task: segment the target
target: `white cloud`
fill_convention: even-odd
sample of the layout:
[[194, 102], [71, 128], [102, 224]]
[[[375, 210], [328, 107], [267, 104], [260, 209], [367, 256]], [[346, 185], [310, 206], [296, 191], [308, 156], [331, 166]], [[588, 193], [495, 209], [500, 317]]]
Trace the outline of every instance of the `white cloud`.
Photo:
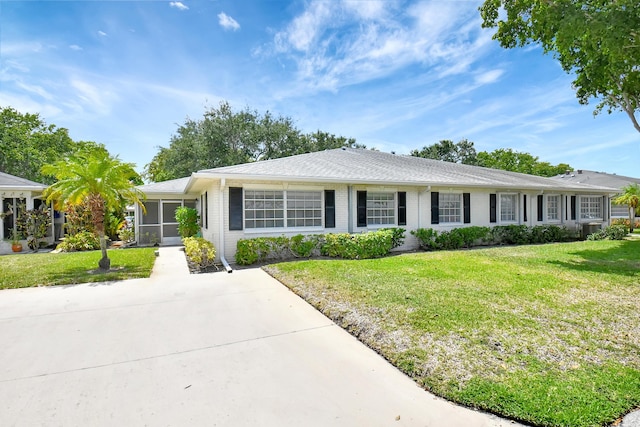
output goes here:
[[219, 25], [225, 29], [225, 30], [229, 30], [236, 31], [240, 29], [240, 25], [239, 24], [236, 20], [222, 12], [217, 15], [218, 17]]
[[107, 33], [100, 30], [98, 31], [98, 35], [103, 36], [101, 37], [106, 37], [107, 35]]
[[503, 75], [504, 71], [501, 69], [496, 69], [488, 71], [475, 75], [475, 82], [482, 85], [487, 84], [495, 83]]
[[177, 1], [173, 1], [169, 3], [170, 7], [172, 7], [176, 8], [180, 10], [187, 10], [190, 8], [181, 2]]
[[71, 45], [68, 47], [72, 50], [79, 51], [83, 50], [82, 47], [79, 46], [75, 44]]
[[[284, 55], [295, 63], [299, 87], [311, 91], [323, 90], [336, 91], [342, 87], [361, 83], [388, 76], [398, 70], [413, 66], [422, 67], [426, 72], [430, 69], [440, 77], [470, 72], [473, 65], [482, 55], [491, 42], [490, 35], [481, 28], [476, 6], [457, 2], [428, 1], [405, 8], [393, 1], [341, 2], [329, 2], [322, 0], [311, 0], [307, 7], [282, 30], [274, 35], [272, 53]], [[253, 53], [268, 53], [269, 49], [259, 49]], [[497, 79], [500, 75], [494, 74], [483, 77]]]

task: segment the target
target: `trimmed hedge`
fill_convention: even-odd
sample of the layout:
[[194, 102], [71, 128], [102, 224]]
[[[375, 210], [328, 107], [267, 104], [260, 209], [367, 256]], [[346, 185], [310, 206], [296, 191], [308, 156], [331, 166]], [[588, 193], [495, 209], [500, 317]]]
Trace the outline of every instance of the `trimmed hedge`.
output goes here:
[[509, 226], [484, 227], [474, 226], [459, 228], [441, 232], [428, 228], [421, 228], [410, 232], [418, 239], [420, 248], [424, 250], [450, 250], [485, 245], [530, 244], [571, 241], [576, 239], [576, 234], [565, 227], [553, 225], [544, 225], [529, 227], [525, 225], [507, 225]]
[[235, 262], [240, 265], [249, 265], [259, 262], [297, 258], [308, 258], [320, 255], [348, 259], [360, 259], [375, 258], [385, 256], [393, 249], [402, 245], [405, 235], [405, 230], [401, 228], [384, 228], [376, 231], [358, 234], [336, 233], [321, 235], [297, 235], [290, 238], [285, 236], [273, 237], [263, 237], [251, 239], [240, 239], [237, 243]]
[[57, 245], [56, 250], [63, 252], [88, 251], [100, 249], [100, 242], [98, 236], [89, 231], [82, 231], [72, 235], [66, 235], [63, 241]]

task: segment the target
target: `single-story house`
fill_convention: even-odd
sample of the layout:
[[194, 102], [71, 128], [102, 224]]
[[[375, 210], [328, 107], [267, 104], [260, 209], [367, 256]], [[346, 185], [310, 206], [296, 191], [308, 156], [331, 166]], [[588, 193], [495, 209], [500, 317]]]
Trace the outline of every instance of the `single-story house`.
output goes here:
[[[568, 171], [564, 174], [557, 175], [552, 179], [582, 184], [586, 184], [605, 187], [616, 188], [621, 192], [622, 188], [631, 184], [640, 184], [640, 178], [635, 178], [595, 171], [583, 170], [579, 170], [573, 171]], [[610, 219], [612, 220], [629, 218], [629, 209], [627, 205], [622, 205], [612, 204]], [[636, 218], [640, 217], [636, 212]]]
[[[176, 241], [177, 231], [171, 210], [180, 205], [194, 206], [200, 211], [203, 237], [213, 242], [220, 258], [233, 260], [238, 239], [254, 237], [339, 232], [357, 233], [384, 227], [403, 227], [408, 231], [420, 228], [443, 230], [467, 226], [488, 226], [514, 224], [556, 224], [579, 230], [584, 223], [608, 224], [610, 212], [610, 197], [616, 193], [616, 189], [497, 170], [362, 149], [343, 148], [304, 154], [283, 158], [198, 171], [186, 178], [138, 187], [147, 194], [147, 214], [137, 211], [136, 230], [143, 235], [153, 229], [162, 244]], [[417, 248], [417, 242], [408, 232], [403, 249]]]
[[[27, 210], [39, 208], [44, 202], [42, 198], [42, 194], [47, 185], [39, 183], [5, 173], [0, 172], [0, 202], [2, 217], [2, 226], [0, 229], [0, 254], [12, 253], [10, 239], [13, 230], [16, 224], [18, 208], [21, 204], [25, 204]], [[57, 220], [52, 222], [52, 228], [47, 238], [48, 243], [53, 243], [54, 229], [54, 225], [61, 229], [62, 225]], [[26, 238], [21, 241], [26, 248]]]

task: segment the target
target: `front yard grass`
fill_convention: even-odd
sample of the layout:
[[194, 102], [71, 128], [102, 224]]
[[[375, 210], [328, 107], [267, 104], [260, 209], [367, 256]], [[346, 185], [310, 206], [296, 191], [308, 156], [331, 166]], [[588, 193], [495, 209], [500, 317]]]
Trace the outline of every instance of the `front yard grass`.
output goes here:
[[145, 277], [149, 277], [155, 260], [155, 248], [138, 248], [109, 250], [108, 255], [111, 260], [111, 271], [102, 274], [97, 270], [101, 252], [97, 251], [62, 253], [43, 253], [23, 254], [0, 256], [0, 289], [17, 288], [110, 281]]
[[381, 259], [358, 261], [315, 260], [277, 264], [266, 268], [269, 272], [429, 390], [456, 402], [536, 425], [547, 426], [596, 426], [609, 424], [640, 405], [640, 240], [583, 242], [461, 251], [405, 254]]

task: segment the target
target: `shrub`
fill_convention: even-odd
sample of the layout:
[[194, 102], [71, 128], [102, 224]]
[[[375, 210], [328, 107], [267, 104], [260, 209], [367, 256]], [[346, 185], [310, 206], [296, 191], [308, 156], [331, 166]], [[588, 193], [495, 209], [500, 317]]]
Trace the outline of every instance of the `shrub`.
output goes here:
[[430, 228], [420, 228], [411, 231], [411, 234], [415, 236], [418, 240], [419, 246], [422, 249], [427, 251], [432, 250], [438, 250], [438, 244], [436, 240], [438, 236], [438, 232]]
[[587, 236], [587, 240], [593, 241], [598, 240], [622, 240], [626, 237], [628, 230], [624, 225], [611, 225], [599, 230], [598, 231]]
[[135, 238], [135, 233], [133, 228], [125, 227], [118, 232], [118, 236], [121, 241], [126, 244], [133, 242]]
[[531, 242], [530, 228], [525, 225], [514, 225], [500, 226], [493, 227], [490, 240], [495, 244], [527, 244]]
[[[621, 225], [625, 226], [628, 231], [630, 228], [630, 221], [627, 217], [627, 219], [620, 218], [613, 221], [612, 221], [611, 225]], [[640, 220], [635, 220], [634, 225], [634, 229], [640, 229]]]
[[175, 218], [178, 223], [178, 232], [182, 238], [186, 238], [196, 236], [200, 230], [199, 223], [199, 216], [197, 210], [193, 208], [183, 206], [179, 207], [175, 210]]
[[185, 247], [185, 253], [189, 261], [199, 269], [203, 270], [214, 265], [214, 261], [216, 252], [214, 244], [201, 237], [187, 237], [182, 240]]
[[295, 257], [302, 257], [307, 258], [320, 255], [350, 259], [360, 259], [380, 257], [386, 255], [394, 248], [399, 246], [404, 242], [405, 230], [400, 228], [387, 228], [371, 232], [359, 234], [337, 233], [322, 235], [304, 235], [300, 234], [289, 238], [285, 236], [275, 237], [263, 237], [251, 239], [240, 239], [237, 243], [235, 260], [238, 265], [246, 265], [273, 260], [280, 260]]
[[554, 225], [538, 225], [540, 226], [535, 226], [530, 229], [530, 243], [541, 243], [560, 242], [564, 242], [576, 239], [576, 234], [565, 227]]
[[61, 243], [57, 245], [56, 249], [65, 252], [96, 250], [100, 249], [100, 245], [99, 238], [94, 233], [87, 231], [82, 231], [73, 235], [67, 235]]

